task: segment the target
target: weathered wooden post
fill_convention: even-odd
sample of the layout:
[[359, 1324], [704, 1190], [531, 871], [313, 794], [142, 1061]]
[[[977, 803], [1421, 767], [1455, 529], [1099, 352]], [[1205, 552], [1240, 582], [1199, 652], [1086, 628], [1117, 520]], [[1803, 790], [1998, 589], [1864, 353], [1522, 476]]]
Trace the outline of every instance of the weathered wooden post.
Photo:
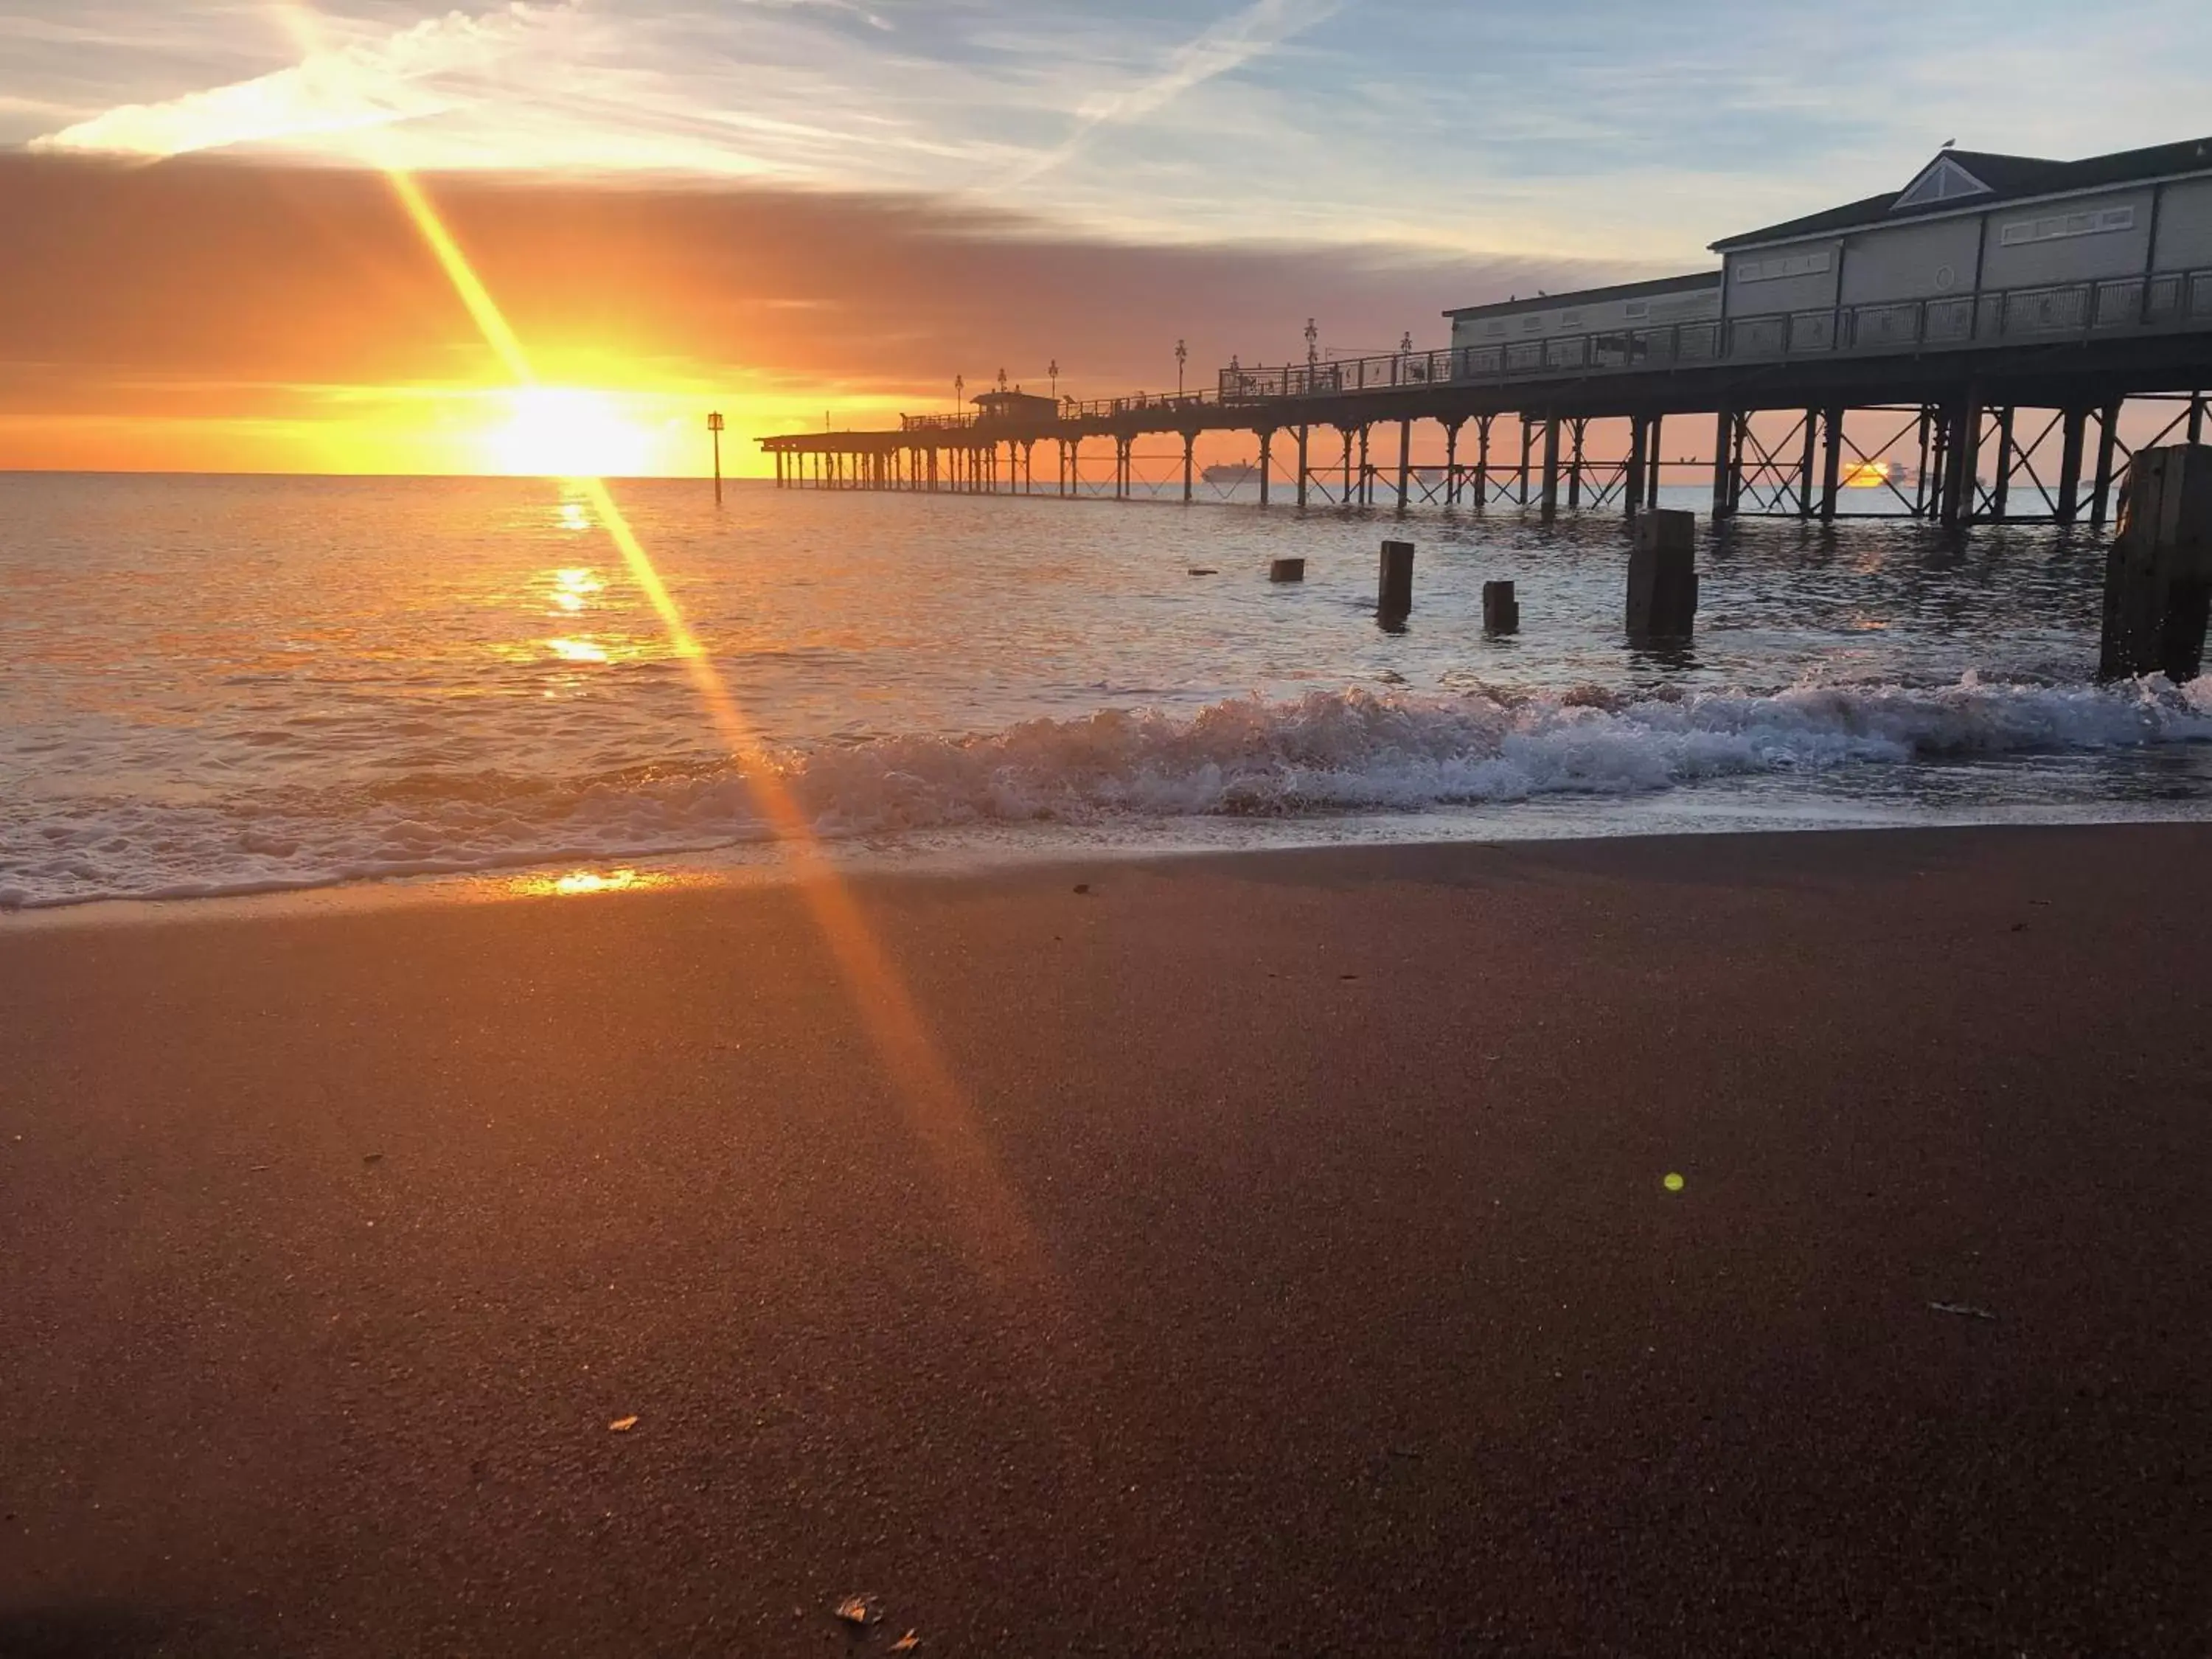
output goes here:
[[2108, 554], [2099, 676], [2104, 680], [2162, 672], [2177, 683], [2195, 679], [2201, 669], [2209, 615], [2212, 611], [2212, 445], [2178, 445], [2140, 451], [2133, 457], [2127, 477], [2124, 514]]
[[1303, 557], [1284, 556], [1273, 559], [1270, 565], [1269, 580], [1277, 583], [1299, 583], [1304, 581], [1305, 561]]
[[1681, 638], [1692, 634], [1698, 599], [1698, 580], [1694, 566], [1695, 518], [1691, 512], [1656, 508], [1636, 520], [1627, 587], [1626, 631], [1632, 639]]
[[1413, 574], [1415, 547], [1412, 542], [1385, 540], [1381, 545], [1377, 606], [1378, 620], [1387, 623], [1403, 620], [1410, 612], [1413, 599]]
[[1510, 580], [1490, 580], [1484, 584], [1482, 591], [1483, 624], [1485, 633], [1492, 635], [1510, 635], [1518, 631], [1519, 614], [1515, 594], [1515, 584]]
[[717, 507], [721, 506], [723, 500], [723, 491], [720, 448], [721, 434], [725, 428], [725, 416], [719, 411], [709, 412], [708, 422], [713, 448], [713, 465], [714, 498]]

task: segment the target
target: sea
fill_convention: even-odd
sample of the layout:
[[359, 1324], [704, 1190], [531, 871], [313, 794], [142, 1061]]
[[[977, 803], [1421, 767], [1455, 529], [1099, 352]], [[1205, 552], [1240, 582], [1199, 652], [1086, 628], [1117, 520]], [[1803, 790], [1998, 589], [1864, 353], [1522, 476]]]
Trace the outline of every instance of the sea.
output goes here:
[[[769, 773], [832, 855], [863, 866], [967, 867], [1073, 855], [1439, 840], [2202, 817], [2212, 811], [2212, 685], [2094, 682], [2104, 544], [2094, 532], [2012, 526], [1950, 535], [1903, 518], [1699, 520], [1700, 612], [1690, 643], [1645, 650], [1623, 634], [1628, 532], [1617, 508], [1570, 513], [1548, 529], [1522, 512], [1260, 507], [1246, 483], [1200, 502], [780, 491], [763, 483], [617, 482], [609, 489], [697, 648], [688, 661], [585, 486], [540, 480], [0, 474], [0, 908], [27, 909], [409, 882], [601, 884], [778, 865], [760, 786]], [[1375, 615], [1379, 542], [1415, 542], [1414, 609], [1400, 628]], [[1522, 630], [1485, 637], [1480, 587], [1515, 581]], [[701, 669], [741, 713], [756, 747], [736, 753], [702, 692]], [[1303, 583], [1270, 582], [1271, 560], [1304, 558]]]

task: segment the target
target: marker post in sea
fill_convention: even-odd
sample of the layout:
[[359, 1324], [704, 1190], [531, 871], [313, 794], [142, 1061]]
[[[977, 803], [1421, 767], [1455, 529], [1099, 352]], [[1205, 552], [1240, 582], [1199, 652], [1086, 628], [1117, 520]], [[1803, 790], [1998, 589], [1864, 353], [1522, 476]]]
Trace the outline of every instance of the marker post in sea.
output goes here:
[[722, 504], [723, 494], [720, 451], [720, 435], [725, 428], [725, 418], [720, 411], [714, 411], [708, 414], [707, 422], [713, 446], [713, 471], [715, 503], [719, 507]]

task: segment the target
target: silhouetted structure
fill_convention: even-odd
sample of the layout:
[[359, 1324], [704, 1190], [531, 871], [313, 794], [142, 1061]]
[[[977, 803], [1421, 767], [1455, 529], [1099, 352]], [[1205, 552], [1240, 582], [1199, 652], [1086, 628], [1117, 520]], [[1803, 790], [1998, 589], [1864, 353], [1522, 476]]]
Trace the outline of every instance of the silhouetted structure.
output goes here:
[[[1133, 495], [1133, 446], [1146, 434], [1180, 437], [1183, 499], [1193, 498], [1194, 441], [1206, 431], [1249, 432], [1257, 441], [1261, 502], [1276, 483], [1279, 436], [1290, 437], [1297, 501], [1371, 505], [1379, 493], [1454, 505], [1615, 506], [1632, 514], [1657, 501], [1663, 422], [1669, 416], [1711, 422], [1712, 511], [1845, 517], [1840, 492], [1853, 483], [1889, 490], [1904, 511], [1951, 524], [2035, 518], [2103, 524], [2127, 447], [2118, 431], [2124, 403], [2154, 397], [2173, 405], [2157, 439], [2201, 440], [2212, 364], [2212, 138], [2068, 162], [1944, 149], [1900, 190], [1717, 242], [1719, 271], [1455, 310], [1449, 348], [1250, 368], [1234, 362], [1206, 392], [1065, 404], [1003, 391], [977, 398], [975, 416], [906, 417], [898, 431], [806, 434], [763, 439], [782, 484], [1030, 490], [1034, 446], [1057, 445], [1059, 495], [1077, 493], [1083, 443], [1111, 441], [1115, 496]], [[1445, 465], [1424, 471], [1409, 460], [1416, 421], [1443, 428]], [[1588, 429], [1594, 422], [1626, 422], [1623, 459], [1593, 460]], [[1397, 426], [1395, 483], [1370, 454], [1375, 428]], [[1493, 425], [1503, 416], [1519, 426], [1517, 455], [1493, 447]], [[1339, 434], [1340, 465], [1311, 453], [1315, 428]]]

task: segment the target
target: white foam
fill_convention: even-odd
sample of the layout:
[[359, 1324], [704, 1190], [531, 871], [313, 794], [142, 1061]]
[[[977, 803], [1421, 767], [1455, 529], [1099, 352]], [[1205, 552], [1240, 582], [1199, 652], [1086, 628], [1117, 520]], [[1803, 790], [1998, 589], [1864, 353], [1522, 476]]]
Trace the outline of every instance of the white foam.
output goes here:
[[[1227, 701], [1191, 714], [1110, 708], [1078, 720], [1029, 721], [987, 736], [911, 736], [786, 755], [778, 769], [823, 836], [848, 836], [986, 823], [1109, 823], [1117, 819], [1392, 811], [1554, 796], [1638, 794], [1723, 777], [2045, 750], [2101, 750], [2212, 739], [2212, 683], [2176, 688], [2157, 678], [2106, 688], [1984, 683], [1972, 675], [1944, 687], [1804, 685], [1772, 694], [1728, 691], [1628, 696], [1586, 688], [1540, 695], [1480, 688], [1452, 696], [1319, 691], [1291, 702]], [[415, 775], [380, 787], [276, 788], [191, 803], [82, 795], [0, 808], [0, 905], [49, 905], [117, 896], [176, 896], [298, 889], [359, 879], [702, 851], [765, 837], [749, 782], [732, 770], [690, 768], [586, 779], [517, 778], [493, 773]]]

